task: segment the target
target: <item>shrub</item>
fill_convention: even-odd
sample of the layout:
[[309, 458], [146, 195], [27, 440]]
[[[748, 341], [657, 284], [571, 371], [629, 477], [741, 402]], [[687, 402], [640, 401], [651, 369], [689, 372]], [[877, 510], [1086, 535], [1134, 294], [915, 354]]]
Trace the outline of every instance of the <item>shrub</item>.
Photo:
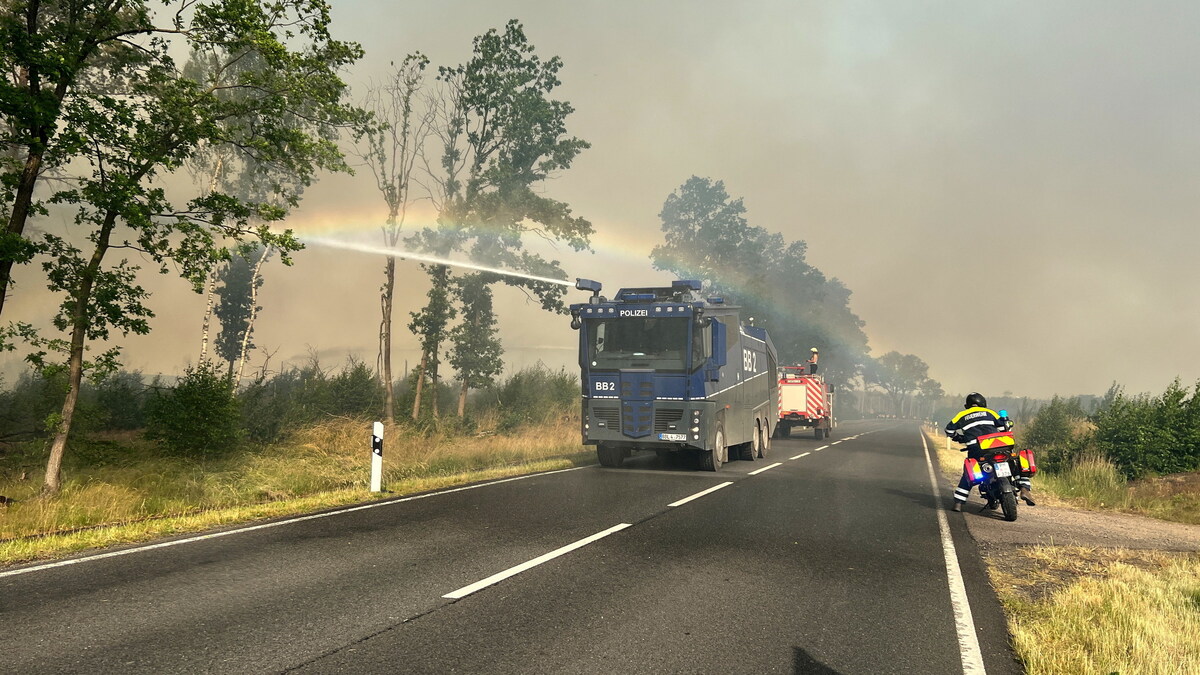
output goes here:
[[161, 441], [173, 452], [181, 455], [197, 457], [211, 457], [225, 454], [237, 448], [242, 436], [240, 411], [232, 378], [218, 372], [215, 366], [206, 361], [188, 369], [173, 388], [152, 397], [147, 403], [147, 437]]
[[559, 416], [578, 404], [580, 393], [578, 378], [564, 370], [552, 371], [542, 364], [513, 373], [503, 384], [489, 389], [489, 399], [494, 401], [502, 430], [511, 430], [523, 425], [543, 423]]
[[1065, 399], [1055, 396], [1046, 406], [1042, 407], [1027, 426], [1017, 428], [1021, 444], [1033, 447], [1038, 453], [1039, 464], [1048, 471], [1061, 471], [1069, 467], [1088, 450], [1092, 443], [1092, 428], [1077, 398]]
[[1119, 392], [1108, 405], [1100, 410], [1095, 417], [1097, 443], [1106, 456], [1128, 477], [1135, 478], [1151, 473], [1164, 474], [1200, 470], [1200, 384], [1190, 392], [1177, 379], [1158, 398], [1147, 395], [1127, 397]]
[[119, 371], [106, 378], [96, 385], [95, 392], [96, 405], [101, 422], [106, 429], [127, 430], [142, 428], [145, 424], [145, 407], [146, 389], [143, 376], [140, 371], [131, 372]]

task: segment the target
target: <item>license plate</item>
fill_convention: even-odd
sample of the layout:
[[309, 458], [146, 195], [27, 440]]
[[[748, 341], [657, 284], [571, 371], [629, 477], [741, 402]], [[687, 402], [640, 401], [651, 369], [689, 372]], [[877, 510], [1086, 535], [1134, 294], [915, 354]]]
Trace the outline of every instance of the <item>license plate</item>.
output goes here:
[[687, 440], [687, 435], [684, 433], [659, 433], [659, 439], [664, 441], [679, 442], [683, 442]]
[[995, 475], [998, 477], [1011, 477], [1011, 467], [1006, 463], [999, 463], [995, 465]]

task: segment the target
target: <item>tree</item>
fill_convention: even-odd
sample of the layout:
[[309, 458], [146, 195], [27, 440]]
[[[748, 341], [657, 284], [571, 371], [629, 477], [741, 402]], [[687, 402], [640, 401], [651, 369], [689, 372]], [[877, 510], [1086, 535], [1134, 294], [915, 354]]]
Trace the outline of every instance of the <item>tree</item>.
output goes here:
[[417, 420], [420, 416], [422, 396], [425, 381], [429, 379], [433, 388], [431, 411], [433, 418], [438, 417], [437, 400], [438, 368], [440, 361], [440, 347], [445, 337], [448, 325], [455, 315], [455, 311], [452, 305], [450, 272], [446, 265], [423, 265], [431, 279], [432, 285], [427, 294], [428, 302], [421, 311], [410, 313], [412, 319], [407, 328], [419, 337], [422, 353], [421, 361], [416, 376], [412, 419]]
[[866, 373], [868, 381], [885, 391], [891, 397], [896, 415], [905, 415], [904, 404], [910, 393], [921, 390], [928, 380], [928, 365], [917, 356], [891, 351], [881, 356], [872, 363]]
[[237, 382], [241, 379], [241, 365], [235, 378], [235, 364], [244, 364], [247, 353], [255, 346], [252, 341], [254, 319], [260, 308], [257, 304], [257, 290], [264, 284], [260, 269], [270, 250], [252, 245], [239, 247], [229, 260], [220, 267], [213, 278], [219, 283], [214, 292], [220, 299], [214, 310], [222, 326], [214, 345], [216, 354], [227, 362], [227, 375]]
[[[418, 110], [418, 95], [422, 90], [428, 59], [419, 53], [407, 56], [383, 85], [373, 87], [364, 106], [372, 112], [378, 124], [370, 128], [358, 140], [367, 147], [360, 155], [373, 174], [388, 210], [383, 232], [385, 245], [394, 248], [397, 244], [411, 203], [414, 171], [426, 140], [431, 131], [432, 116], [429, 109]], [[384, 416], [389, 423], [394, 422], [395, 400], [391, 360], [393, 313], [395, 285], [395, 257], [388, 256], [385, 263], [383, 287], [381, 297], [381, 319], [379, 331], [379, 362], [381, 377], [385, 390]]]
[[[137, 268], [124, 259], [106, 266], [106, 256], [115, 249], [136, 249], [167, 273], [173, 265], [198, 293], [214, 263], [228, 256], [229, 245], [250, 236], [287, 254], [301, 247], [289, 231], [275, 233], [266, 224], [280, 220], [299, 195], [281, 183], [276, 203], [243, 199], [225, 192], [205, 190], [178, 208], [159, 183], [165, 175], [176, 171], [205, 144], [228, 144], [273, 173], [294, 176], [294, 185], [306, 186], [318, 170], [347, 170], [334, 141], [337, 128], [362, 124], [361, 112], [340, 102], [345, 86], [336, 72], [362, 55], [359, 46], [331, 39], [327, 4], [314, 0], [287, 0], [271, 3], [226, 0], [199, 6], [180, 2], [181, 12], [159, 25], [145, 3], [114, 3], [110, 14], [88, 22], [72, 14], [72, 42], [38, 41], [38, 59], [79, 61], [73, 45], [100, 42], [108, 46], [101, 54], [93, 51], [60, 83], [65, 92], [53, 109], [56, 147], [76, 160], [70, 169], [82, 171], [51, 196], [48, 202], [76, 209], [74, 224], [86, 233], [89, 253], [64, 238], [46, 235], [41, 243], [51, 289], [66, 296], [53, 320], [56, 328], [69, 334], [68, 340], [39, 339], [25, 326], [13, 327], [37, 349], [29, 359], [45, 367], [49, 351], [65, 354], [69, 386], [50, 451], [43, 492], [55, 494], [61, 485], [60, 470], [85, 369], [112, 370], [119, 352], [113, 348], [88, 363], [84, 358], [86, 344], [107, 339], [112, 331], [146, 334], [153, 313], [146, 304], [148, 295], [136, 281]], [[175, 46], [185, 46], [229, 67], [252, 54], [263, 66], [238, 73], [234, 81], [216, 77], [197, 81], [178, 70], [171, 56]], [[85, 13], [91, 5], [68, 3], [54, 7]], [[244, 95], [221, 95], [232, 87]], [[230, 68], [217, 66], [211, 72], [226, 73]]]
[[[566, 136], [566, 119], [574, 110], [569, 103], [548, 98], [560, 82], [557, 75], [563, 64], [557, 56], [543, 62], [535, 53], [519, 22], [513, 19], [502, 32], [492, 29], [474, 39], [473, 57], [466, 63], [453, 68], [439, 67], [440, 92], [428, 101], [434, 115], [434, 133], [441, 145], [440, 167], [426, 167], [432, 183], [431, 197], [439, 213], [439, 227], [420, 230], [405, 241], [415, 249], [443, 256], [462, 250], [478, 263], [544, 277], [566, 277], [558, 262], [524, 250], [523, 236], [530, 233], [550, 241], [565, 242], [575, 250], [587, 249], [593, 229], [589, 221], [572, 215], [570, 206], [535, 192], [534, 185], [547, 179], [552, 173], [568, 169], [576, 156], [590, 146], [586, 141]], [[564, 285], [504, 275], [504, 283], [519, 287], [538, 299], [545, 310], [563, 312]], [[434, 366], [445, 334], [421, 333], [424, 361], [431, 359]], [[445, 326], [434, 320], [418, 324], [422, 330], [444, 330]], [[483, 324], [494, 320], [489, 307], [480, 315]], [[443, 281], [430, 278], [436, 289]], [[471, 285], [454, 286], [460, 291]]]
[[806, 261], [807, 244], [803, 241], [788, 242], [780, 235], [748, 223], [742, 198], [731, 199], [722, 181], [692, 176], [667, 198], [660, 213], [665, 242], [651, 251], [654, 268], [671, 272], [682, 278], [702, 280], [710, 294], [728, 295], [743, 308], [743, 318], [769, 330], [783, 363], [797, 363], [807, 358], [810, 348], [817, 346], [821, 351], [821, 367], [828, 380], [847, 383], [866, 359], [866, 337], [862, 330], [863, 322], [849, 310], [850, 291], [836, 279], [829, 279]]
[[458, 295], [462, 304], [462, 321], [448, 334], [452, 345], [450, 363], [457, 373], [461, 384], [457, 410], [459, 417], [464, 417], [468, 391], [473, 388], [478, 389], [492, 385], [503, 370], [501, 343], [497, 336], [496, 320], [492, 306], [492, 292], [489, 286], [490, 280], [484, 274], [474, 274], [457, 279]]

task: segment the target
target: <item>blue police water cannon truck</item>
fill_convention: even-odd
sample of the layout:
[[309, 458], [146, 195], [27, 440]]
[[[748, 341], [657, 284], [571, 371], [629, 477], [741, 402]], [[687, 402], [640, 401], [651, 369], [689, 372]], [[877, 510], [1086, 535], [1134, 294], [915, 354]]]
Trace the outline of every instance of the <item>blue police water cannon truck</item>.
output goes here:
[[570, 305], [571, 326], [579, 331], [579, 363], [581, 368], [583, 444], [596, 446], [598, 460], [605, 467], [618, 467], [636, 450], [653, 450], [662, 458], [678, 452], [695, 455], [701, 468], [715, 472], [732, 457], [751, 461], [765, 457], [778, 417], [777, 353], [766, 330], [739, 321], [739, 309], [718, 297], [702, 297], [699, 281], [679, 280], [666, 287], [620, 289], [611, 301], [600, 295], [601, 283], [579, 278], [575, 288], [593, 292], [587, 302]]

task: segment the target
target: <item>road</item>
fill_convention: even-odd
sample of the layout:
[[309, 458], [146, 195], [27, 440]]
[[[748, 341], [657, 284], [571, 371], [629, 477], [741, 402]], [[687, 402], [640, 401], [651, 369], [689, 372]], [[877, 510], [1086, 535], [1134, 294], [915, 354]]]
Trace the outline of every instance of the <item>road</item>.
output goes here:
[[[644, 453], [617, 470], [591, 466], [480, 485], [204, 537], [183, 537], [156, 548], [132, 547], [115, 555], [0, 571], [0, 671], [16, 673], [337, 672], [593, 673], [1016, 673], [1001, 611], [960, 514], [948, 513], [950, 490], [934, 496], [926, 456], [916, 424], [880, 421], [843, 424], [827, 442], [804, 438], [775, 440], [766, 460], [730, 462], [715, 474]], [[954, 592], [956, 574], [965, 596]]]

